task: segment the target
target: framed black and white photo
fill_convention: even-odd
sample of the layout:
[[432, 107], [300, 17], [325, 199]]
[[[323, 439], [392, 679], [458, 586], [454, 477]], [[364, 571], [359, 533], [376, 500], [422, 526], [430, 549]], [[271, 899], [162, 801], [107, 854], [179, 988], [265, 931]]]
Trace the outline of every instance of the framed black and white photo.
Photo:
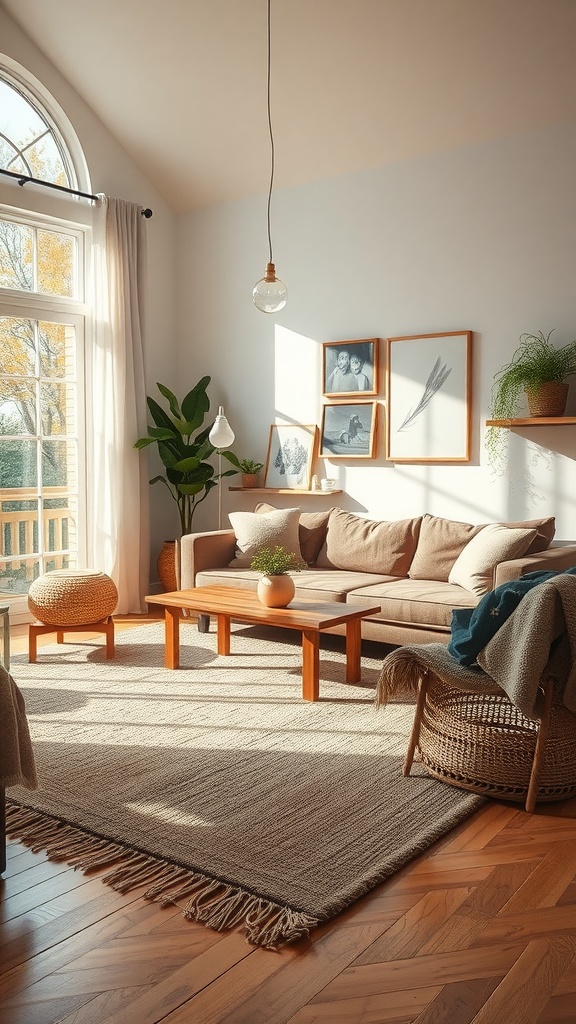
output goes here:
[[321, 442], [319, 456], [331, 459], [370, 459], [376, 456], [376, 432], [377, 402], [349, 402], [323, 405], [321, 433]]
[[323, 395], [331, 397], [354, 395], [361, 391], [364, 395], [376, 395], [378, 391], [378, 360], [379, 338], [359, 340], [323, 343], [322, 362]]
[[411, 463], [470, 462], [471, 402], [471, 365], [472, 331], [456, 331], [451, 332], [391, 338], [387, 339], [387, 371], [386, 394], [387, 418], [386, 457], [388, 461]]
[[317, 443], [318, 429], [316, 425], [307, 425], [297, 424], [279, 425], [273, 424], [270, 429], [264, 484], [266, 488], [310, 489], [312, 469]]

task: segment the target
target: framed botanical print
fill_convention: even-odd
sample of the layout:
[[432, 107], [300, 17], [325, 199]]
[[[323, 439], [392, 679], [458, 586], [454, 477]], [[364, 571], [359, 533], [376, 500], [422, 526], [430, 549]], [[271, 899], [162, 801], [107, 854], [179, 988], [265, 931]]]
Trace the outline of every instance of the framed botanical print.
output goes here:
[[370, 459], [376, 456], [376, 432], [377, 402], [348, 402], [323, 405], [320, 449], [319, 456], [331, 459]]
[[310, 489], [312, 467], [317, 445], [318, 427], [315, 425], [289, 424], [274, 425], [270, 427], [264, 486], [268, 488]]
[[454, 331], [413, 336], [387, 338], [387, 355], [386, 405], [387, 409], [386, 456], [387, 461], [409, 463], [470, 462], [472, 331]]
[[323, 394], [328, 397], [355, 395], [360, 392], [364, 395], [376, 395], [378, 391], [378, 364], [379, 338], [360, 340], [323, 343], [322, 357], [323, 361], [322, 368]]

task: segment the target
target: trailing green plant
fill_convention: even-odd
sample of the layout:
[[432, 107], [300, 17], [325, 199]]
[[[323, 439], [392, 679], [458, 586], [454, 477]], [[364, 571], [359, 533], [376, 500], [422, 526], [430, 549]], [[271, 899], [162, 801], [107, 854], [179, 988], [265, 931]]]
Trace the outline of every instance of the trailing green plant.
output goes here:
[[[551, 331], [546, 336], [540, 331], [536, 334], [525, 333], [520, 336], [520, 344], [514, 353], [511, 360], [495, 374], [491, 392], [491, 419], [512, 419], [517, 412], [519, 401], [526, 390], [537, 390], [549, 382], [564, 383], [572, 374], [576, 373], [576, 340], [560, 348], [556, 348], [550, 343]], [[487, 431], [485, 441], [490, 463], [494, 469], [503, 470], [503, 451], [505, 447], [505, 438], [501, 427], [490, 426]]]
[[217, 474], [208, 459], [218, 450], [211, 443], [208, 436], [213, 424], [203, 427], [205, 418], [210, 408], [207, 388], [211, 380], [210, 376], [204, 376], [179, 403], [175, 395], [164, 385], [157, 383], [158, 390], [168, 403], [168, 410], [163, 409], [152, 397], [147, 396], [147, 403], [154, 425], [148, 425], [148, 436], [135, 441], [134, 447], [140, 450], [156, 443], [161, 461], [166, 468], [166, 475], [157, 475], [149, 481], [151, 485], [162, 481], [177, 505], [182, 535], [191, 533], [194, 514], [199, 505], [219, 483], [220, 477], [235, 475], [239, 469], [238, 457], [231, 451], [222, 450], [222, 455], [236, 468]]
[[278, 545], [273, 548], [263, 548], [256, 552], [251, 561], [251, 568], [264, 574], [271, 576], [288, 574], [289, 571], [299, 571], [303, 568], [303, 564], [300, 558], [293, 552], [291, 552], [281, 546]]
[[263, 463], [253, 461], [249, 459], [243, 459], [238, 461], [238, 465], [239, 469], [242, 473], [251, 475], [256, 474], [263, 468]]

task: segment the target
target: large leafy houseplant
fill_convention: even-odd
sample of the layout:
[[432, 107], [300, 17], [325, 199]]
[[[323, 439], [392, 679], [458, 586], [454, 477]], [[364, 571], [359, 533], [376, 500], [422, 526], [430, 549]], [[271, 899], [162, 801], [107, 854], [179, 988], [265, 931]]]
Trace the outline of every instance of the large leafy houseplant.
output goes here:
[[[502, 420], [515, 418], [521, 397], [526, 393], [531, 404], [548, 385], [566, 385], [567, 379], [576, 372], [576, 340], [558, 349], [550, 343], [551, 330], [546, 336], [540, 331], [536, 334], [525, 333], [520, 336], [520, 344], [509, 361], [494, 377], [491, 395], [491, 419]], [[503, 449], [506, 443], [501, 427], [491, 426], [487, 430], [486, 443], [490, 462], [495, 469], [503, 469]], [[565, 397], [560, 399], [562, 412], [554, 411], [549, 415], [562, 415], [565, 403]]]
[[[136, 441], [134, 447], [140, 449], [156, 444], [166, 472], [151, 479], [150, 484], [162, 482], [177, 505], [182, 535], [191, 533], [193, 517], [199, 505], [218, 484], [220, 476], [208, 460], [218, 450], [211, 443], [208, 436], [213, 424], [203, 427], [204, 421], [210, 407], [207, 388], [211, 380], [210, 376], [204, 376], [179, 403], [175, 395], [164, 385], [157, 383], [158, 390], [168, 403], [168, 410], [163, 409], [159, 403], [148, 395], [147, 402], [154, 425], [148, 425], [148, 436]], [[230, 476], [238, 473], [238, 460], [232, 451], [222, 451], [222, 455], [236, 468], [226, 470], [221, 476]]]

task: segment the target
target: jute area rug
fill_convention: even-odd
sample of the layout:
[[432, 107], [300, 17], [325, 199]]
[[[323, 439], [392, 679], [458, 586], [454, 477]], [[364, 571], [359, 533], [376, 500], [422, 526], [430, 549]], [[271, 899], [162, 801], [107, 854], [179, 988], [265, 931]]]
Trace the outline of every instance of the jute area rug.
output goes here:
[[10, 788], [9, 835], [83, 869], [111, 865], [103, 880], [122, 892], [146, 884], [146, 897], [163, 903], [186, 900], [184, 914], [216, 929], [244, 926], [249, 942], [273, 948], [307, 935], [312, 927], [332, 918], [427, 847], [481, 805], [484, 800], [420, 774], [404, 779], [401, 768], [414, 708], [402, 702], [378, 710], [373, 701], [384, 650], [370, 644], [370, 656], [364, 656], [362, 684], [345, 685], [342, 639], [322, 637], [320, 702], [302, 701], [300, 634], [260, 627], [233, 626], [231, 657], [217, 656], [215, 633], [199, 634], [194, 623], [181, 625], [181, 669], [164, 670], [164, 625], [160, 622], [118, 633], [115, 660], [106, 662], [103, 647], [87, 642], [41, 647], [36, 665], [15, 657], [12, 673], [25, 698], [40, 783], [38, 791]]

